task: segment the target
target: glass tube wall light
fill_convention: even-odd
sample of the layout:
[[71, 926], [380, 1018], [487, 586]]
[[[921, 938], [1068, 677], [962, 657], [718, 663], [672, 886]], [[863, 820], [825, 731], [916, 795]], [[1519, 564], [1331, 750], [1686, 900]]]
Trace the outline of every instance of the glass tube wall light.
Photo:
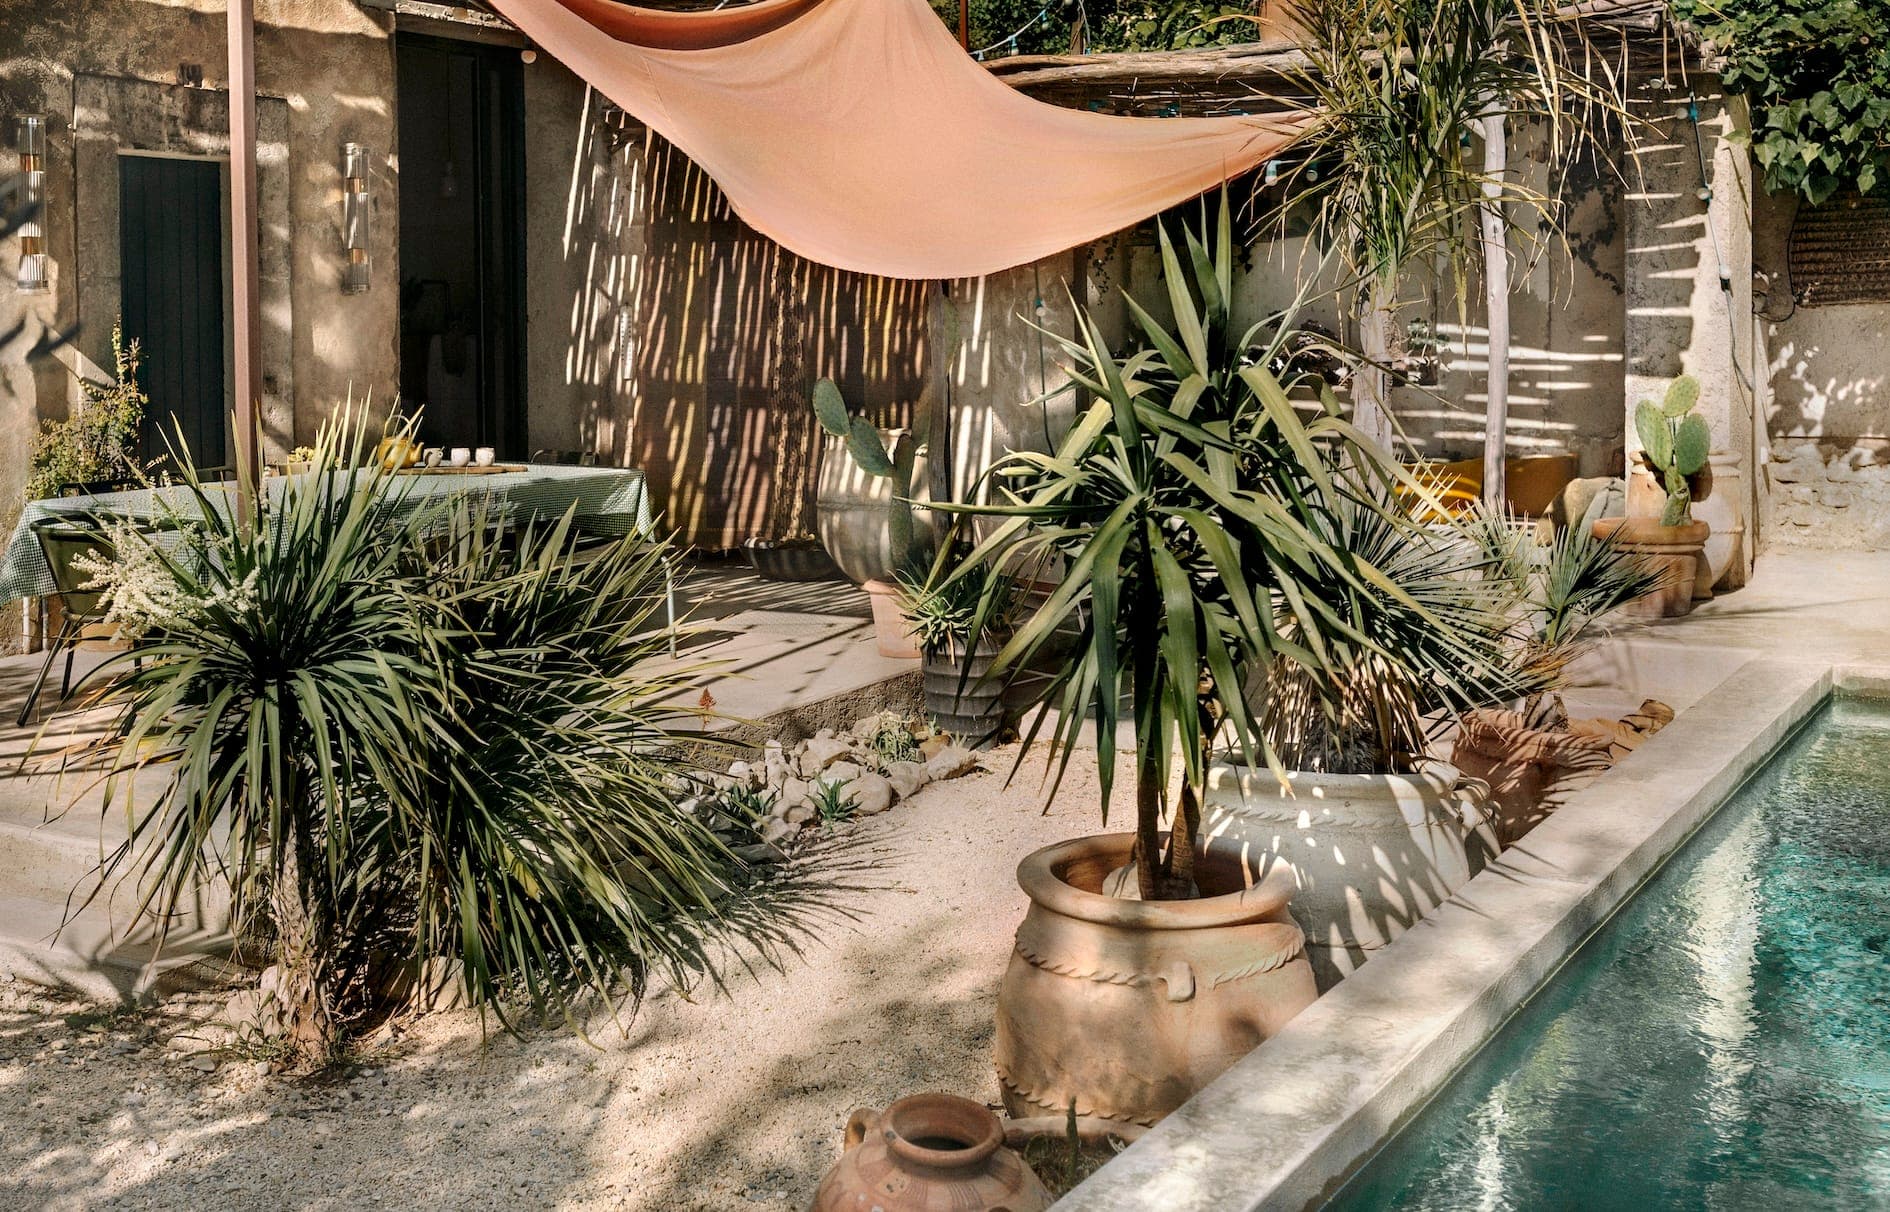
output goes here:
[[350, 142], [342, 146], [343, 191], [343, 228], [345, 255], [342, 282], [343, 293], [354, 294], [367, 292], [370, 282], [370, 266], [367, 240], [368, 234], [369, 182], [370, 150], [366, 145]]
[[50, 290], [42, 213], [43, 209], [46, 161], [46, 126], [44, 116], [28, 115], [19, 120], [16, 143], [23, 186], [20, 203], [28, 213], [28, 220], [19, 226], [20, 257], [16, 278], [17, 291], [24, 294], [43, 294]]

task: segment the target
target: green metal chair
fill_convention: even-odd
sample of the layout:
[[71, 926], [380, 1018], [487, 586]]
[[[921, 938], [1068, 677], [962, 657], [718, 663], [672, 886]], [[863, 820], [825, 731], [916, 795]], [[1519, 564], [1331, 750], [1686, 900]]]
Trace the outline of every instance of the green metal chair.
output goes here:
[[83, 638], [87, 628], [104, 623], [105, 615], [101, 592], [83, 588], [89, 577], [74, 567], [74, 560], [89, 553], [114, 559], [115, 550], [94, 530], [64, 518], [40, 518], [31, 526], [56, 587], [52, 595], [60, 601], [62, 616], [59, 633], [46, 644], [46, 658], [15, 723], [24, 728], [44, 688], [54, 662], [63, 650], [65, 659], [59, 702], [63, 703], [70, 694], [76, 646]]

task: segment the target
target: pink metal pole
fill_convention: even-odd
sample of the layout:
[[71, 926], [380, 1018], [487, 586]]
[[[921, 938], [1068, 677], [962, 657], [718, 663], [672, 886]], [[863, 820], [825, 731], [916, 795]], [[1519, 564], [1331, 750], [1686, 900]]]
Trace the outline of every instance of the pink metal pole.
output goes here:
[[[232, 287], [234, 398], [238, 473], [246, 504], [251, 504], [261, 478], [259, 407], [262, 394], [262, 369], [258, 346], [260, 329], [259, 248], [253, 0], [229, 0], [227, 19], [229, 77], [231, 248], [230, 278]], [[198, 451], [198, 458], [209, 459], [210, 454]]]

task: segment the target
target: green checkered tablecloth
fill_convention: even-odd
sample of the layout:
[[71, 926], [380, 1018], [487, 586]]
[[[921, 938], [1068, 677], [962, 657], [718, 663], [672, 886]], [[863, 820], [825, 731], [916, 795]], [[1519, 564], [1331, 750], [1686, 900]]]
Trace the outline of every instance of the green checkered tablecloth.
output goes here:
[[[644, 475], [639, 471], [614, 468], [534, 465], [522, 470], [480, 474], [434, 473], [398, 476], [392, 480], [405, 508], [422, 509], [459, 495], [497, 507], [515, 520], [558, 517], [575, 504], [577, 523], [588, 532], [611, 535], [653, 535], [654, 523]], [[187, 515], [195, 511], [184, 489], [173, 486], [28, 502], [0, 560], [0, 602], [49, 594], [56, 587], [31, 527], [40, 519], [56, 516], [81, 520], [92, 514], [149, 520], [176, 511]], [[271, 477], [264, 487], [272, 495], [282, 492], [286, 477]]]

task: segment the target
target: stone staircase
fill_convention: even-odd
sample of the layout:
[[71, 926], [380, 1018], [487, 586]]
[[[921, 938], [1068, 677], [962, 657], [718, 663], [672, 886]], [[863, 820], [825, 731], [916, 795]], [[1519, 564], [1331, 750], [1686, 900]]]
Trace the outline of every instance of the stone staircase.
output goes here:
[[[94, 737], [103, 721], [82, 711], [53, 715], [46, 724], [15, 728], [13, 722], [39, 657], [0, 658], [0, 901], [0, 971], [41, 984], [71, 988], [102, 1001], [146, 997], [202, 983], [219, 975], [232, 944], [227, 931], [227, 893], [207, 889], [174, 921], [160, 949], [154, 921], [136, 916], [138, 894], [133, 879], [119, 881], [94, 894], [100, 862], [126, 839], [124, 795], [107, 811], [94, 770], [59, 769], [58, 753]], [[145, 774], [133, 785], [135, 802], [147, 803], [156, 780]]]

